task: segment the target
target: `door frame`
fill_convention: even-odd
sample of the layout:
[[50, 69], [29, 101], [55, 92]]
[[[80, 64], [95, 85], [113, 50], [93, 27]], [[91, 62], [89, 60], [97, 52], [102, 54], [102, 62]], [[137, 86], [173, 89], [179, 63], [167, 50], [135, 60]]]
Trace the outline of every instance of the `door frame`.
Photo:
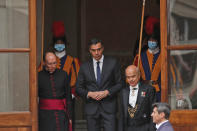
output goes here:
[[[161, 84], [162, 90], [161, 101], [163, 102], [167, 102], [168, 104], [168, 94], [169, 90], [168, 79], [168, 70], [169, 72], [168, 64], [169, 66], [168, 60], [169, 52], [173, 50], [197, 50], [197, 44], [195, 45], [188, 45], [187, 43], [184, 45], [168, 45], [168, 11], [167, 4], [168, 0], [160, 0], [160, 15], [161, 41], [161, 59], [162, 57], [161, 64]], [[192, 129], [193, 131], [192, 126], [193, 126], [197, 124], [197, 110], [172, 110], [170, 120], [172, 124], [175, 128], [175, 130], [180, 131], [184, 130], [185, 131], [189, 131]]]
[[19, 112], [0, 112], [0, 128], [2, 128], [5, 130], [9, 131], [10, 128], [18, 130], [29, 131], [37, 131], [38, 129], [38, 122], [37, 95], [37, 78], [36, 59], [36, 0], [30, 0], [28, 1], [29, 7], [29, 48], [2, 48], [0, 49], [0, 53], [28, 53], [29, 55], [29, 111]]

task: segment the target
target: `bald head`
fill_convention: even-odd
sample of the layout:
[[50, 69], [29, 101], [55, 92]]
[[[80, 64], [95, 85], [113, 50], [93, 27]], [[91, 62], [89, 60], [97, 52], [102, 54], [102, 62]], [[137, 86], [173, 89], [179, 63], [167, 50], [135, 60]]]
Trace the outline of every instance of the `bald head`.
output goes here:
[[129, 65], [125, 70], [125, 72], [133, 71], [137, 73], [138, 74], [140, 74], [139, 68], [134, 65]]
[[52, 52], [46, 52], [44, 57], [44, 61], [47, 61], [47, 59], [52, 58], [52, 57], [56, 59], [56, 55]]
[[47, 52], [45, 55], [45, 59], [44, 64], [47, 71], [49, 71], [49, 73], [53, 73], [55, 71], [57, 63], [56, 56], [53, 52]]
[[134, 65], [132, 65], [128, 66], [125, 70], [125, 73], [127, 81], [128, 82], [130, 86], [136, 86], [137, 85], [140, 78], [140, 73], [139, 68]]

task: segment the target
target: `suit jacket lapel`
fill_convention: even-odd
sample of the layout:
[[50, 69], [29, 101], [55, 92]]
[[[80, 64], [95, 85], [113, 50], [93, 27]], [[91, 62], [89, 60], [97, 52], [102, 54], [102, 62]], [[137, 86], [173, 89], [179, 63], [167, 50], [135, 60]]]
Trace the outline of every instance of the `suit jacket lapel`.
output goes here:
[[137, 99], [137, 100], [140, 105], [142, 99], [141, 94], [142, 96], [142, 91], [141, 84], [139, 82], [139, 87]]
[[102, 85], [104, 80], [105, 73], [107, 72], [107, 62], [105, 58], [104, 56], [102, 69], [101, 76], [101, 84], [99, 85]]
[[123, 102], [124, 109], [123, 107], [124, 111], [125, 115], [124, 113], [125, 119], [127, 117], [127, 113], [129, 100], [129, 96], [130, 90], [128, 85], [125, 90], [124, 88], [123, 96], [123, 100], [124, 104]]
[[95, 73], [94, 73], [93, 60], [90, 60], [88, 66], [89, 64], [89, 67], [90, 75], [94, 82], [95, 81], [96, 83]]
[[142, 95], [142, 93], [143, 91], [141, 87], [141, 84], [139, 82], [139, 87], [137, 99], [138, 108], [136, 112], [136, 114], [137, 114], [139, 110], [141, 107], [140, 107], [142, 103], [142, 98], [143, 100]]

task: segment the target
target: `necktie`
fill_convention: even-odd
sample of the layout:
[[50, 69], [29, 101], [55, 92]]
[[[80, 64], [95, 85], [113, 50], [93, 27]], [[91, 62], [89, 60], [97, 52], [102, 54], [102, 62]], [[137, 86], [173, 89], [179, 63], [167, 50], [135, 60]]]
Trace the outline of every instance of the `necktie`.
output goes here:
[[99, 63], [100, 63], [98, 60], [97, 65], [97, 84], [100, 85], [101, 79], [101, 75]]
[[137, 90], [137, 88], [132, 88], [132, 96], [136, 95], [135, 94], [135, 90]]

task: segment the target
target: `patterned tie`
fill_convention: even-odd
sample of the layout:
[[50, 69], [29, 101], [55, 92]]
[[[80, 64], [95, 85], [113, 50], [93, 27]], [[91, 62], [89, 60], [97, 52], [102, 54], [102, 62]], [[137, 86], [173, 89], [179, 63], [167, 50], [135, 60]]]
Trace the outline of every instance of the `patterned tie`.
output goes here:
[[132, 96], [135, 96], [135, 90], [137, 90], [137, 88], [132, 88]]
[[97, 84], [100, 85], [101, 79], [101, 75], [99, 63], [100, 63], [98, 60], [97, 65]]

